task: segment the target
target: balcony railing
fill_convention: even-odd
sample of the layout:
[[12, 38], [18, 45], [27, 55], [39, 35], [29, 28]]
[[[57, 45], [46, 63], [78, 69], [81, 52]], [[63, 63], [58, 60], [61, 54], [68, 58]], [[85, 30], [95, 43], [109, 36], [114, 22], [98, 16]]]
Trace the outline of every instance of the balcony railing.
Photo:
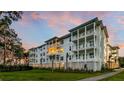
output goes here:
[[87, 36], [95, 34], [93, 30], [88, 30], [86, 33]]
[[82, 33], [80, 34], [79, 35], [80, 38], [85, 37], [85, 33]]
[[76, 46], [72, 46], [72, 51], [77, 51], [78, 49], [78, 47]]
[[77, 40], [77, 36], [72, 36], [72, 41]]
[[86, 44], [86, 48], [93, 48], [97, 45], [94, 45], [94, 42], [91, 42]]
[[85, 47], [85, 45], [83, 44], [81, 45], [79, 45], [79, 49], [84, 49]]

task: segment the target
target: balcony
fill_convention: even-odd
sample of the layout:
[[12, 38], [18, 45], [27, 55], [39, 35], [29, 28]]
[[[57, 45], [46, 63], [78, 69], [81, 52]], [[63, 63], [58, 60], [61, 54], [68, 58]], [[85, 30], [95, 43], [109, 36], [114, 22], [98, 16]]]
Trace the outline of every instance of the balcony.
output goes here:
[[86, 59], [82, 59], [84, 58], [80, 56], [81, 57], [76, 59], [76, 56], [75, 55], [72, 60], [74, 62], [84, 62], [85, 60]]
[[86, 48], [92, 48], [96, 47], [96, 43], [94, 46], [94, 41], [89, 41], [88, 43], [87, 41]]
[[86, 49], [85, 48], [85, 45], [83, 44], [81, 45], [79, 45], [79, 49], [82, 50]]
[[72, 46], [72, 51], [77, 51], [78, 49], [78, 47], [76, 46]]
[[79, 36], [79, 38], [84, 38], [85, 37], [85, 33], [80, 33]]
[[93, 29], [89, 30], [86, 32], [87, 37], [88, 36], [90, 36], [95, 34]]
[[72, 41], [73, 41], [77, 40], [77, 36], [72, 36]]

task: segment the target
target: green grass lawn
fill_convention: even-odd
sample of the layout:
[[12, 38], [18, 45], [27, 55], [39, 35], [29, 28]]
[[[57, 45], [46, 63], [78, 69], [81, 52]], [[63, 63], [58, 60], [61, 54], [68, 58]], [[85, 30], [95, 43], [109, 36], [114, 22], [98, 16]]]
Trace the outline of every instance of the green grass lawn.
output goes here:
[[81, 73], [77, 72], [78, 73], [74, 72], [76, 73], [62, 72], [51, 72], [50, 70], [46, 70], [32, 69], [34, 70], [24, 71], [8, 72], [0, 72], [0, 78], [1, 80], [10, 81], [43, 81], [41, 80], [46, 81], [67, 81], [65, 80], [69, 81], [68, 80], [70, 81], [75, 80], [79, 80], [81, 79], [90, 77], [99, 75], [103, 74], [101, 72], [87, 73], [79, 72]]
[[120, 73], [111, 77], [101, 80], [103, 81], [124, 81], [124, 71]]

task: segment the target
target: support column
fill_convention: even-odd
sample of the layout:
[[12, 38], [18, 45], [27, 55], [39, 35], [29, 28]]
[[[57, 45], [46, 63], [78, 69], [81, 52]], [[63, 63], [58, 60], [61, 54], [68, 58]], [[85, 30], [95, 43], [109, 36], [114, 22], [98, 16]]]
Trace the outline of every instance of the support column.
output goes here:
[[86, 46], [86, 42], [87, 44], [86, 39], [86, 33], [87, 29], [85, 25], [85, 65], [86, 63], [86, 53], [87, 55]]
[[[72, 38], [73, 35], [73, 32], [71, 32], [71, 52], [73, 49], [73, 44], [72, 40], [73, 36]], [[72, 57], [71, 55], [71, 60], [73, 60]], [[73, 55], [72, 51], [71, 54]]]
[[95, 58], [95, 54], [96, 56], [95, 49], [96, 45], [95, 34], [95, 21], [94, 23], [94, 28], [93, 26], [94, 30], [94, 60]]
[[94, 70], [96, 70], [96, 50], [95, 52], [96, 47], [95, 49], [96, 45], [95, 34], [96, 27], [95, 29], [95, 27], [96, 25], [94, 21], [93, 25], [94, 37]]
[[87, 43], [86, 40], [87, 42], [86, 36], [87, 26], [85, 26], [85, 46], [84, 44], [85, 50], [85, 56], [83, 57], [85, 57], [84, 70], [87, 70], [86, 66], [87, 62], [86, 55], [87, 53], [86, 46], [87, 48], [86, 43]]
[[78, 60], [79, 62], [79, 28], [77, 31], [77, 47], [78, 45], [77, 50]]

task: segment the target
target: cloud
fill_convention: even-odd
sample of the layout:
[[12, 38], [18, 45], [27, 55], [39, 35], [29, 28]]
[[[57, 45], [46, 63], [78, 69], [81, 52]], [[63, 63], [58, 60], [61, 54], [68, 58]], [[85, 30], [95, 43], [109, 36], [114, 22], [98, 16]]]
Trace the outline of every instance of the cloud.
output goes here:
[[27, 50], [31, 48], [39, 46], [38, 45], [38, 44], [31, 42], [33, 43], [29, 42], [31, 43], [27, 42], [23, 42], [22, 44], [22, 48], [23, 47]]
[[[82, 11], [66, 12], [48, 12], [42, 11], [44, 12], [25, 12], [23, 16], [22, 15], [22, 20], [18, 21], [21, 25], [22, 26], [30, 26], [34, 27], [35, 22], [46, 23], [47, 23], [47, 26], [55, 32], [52, 33], [54, 33], [58, 36], [60, 36], [68, 33], [68, 30], [87, 21], [95, 17], [99, 17], [98, 18], [103, 20], [103, 23], [106, 23], [107, 29], [108, 29], [109, 37], [110, 44], [117, 45], [119, 45], [122, 49], [123, 47], [123, 41], [119, 41], [124, 37], [120, 37], [120, 33], [119, 35], [118, 32], [123, 31], [124, 27], [124, 17], [122, 14], [121, 16], [116, 13], [109, 12], [103, 11]], [[25, 41], [23, 46], [27, 48], [26, 49], [37, 46], [37, 44], [33, 43], [27, 43]], [[27, 29], [27, 31], [31, 31], [29, 30]], [[39, 23], [38, 25], [40, 26]], [[34, 32], [36, 31], [35, 29]], [[39, 38], [41, 38], [40, 36]]]
[[32, 21], [30, 20], [28, 15], [23, 15], [21, 20], [18, 21], [18, 22], [21, 26], [25, 26], [30, 25], [28, 24]]
[[[86, 11], [86, 16], [92, 16], [97, 17], [101, 19], [103, 19], [107, 17], [109, 17], [107, 16], [111, 14], [111, 12], [107, 11], [88, 11], [87, 13]], [[83, 13], [83, 15], [84, 15], [84, 14]]]
[[123, 47], [123, 49], [119, 49], [119, 56], [120, 56], [124, 57], [124, 51], [123, 53], [124, 49]]
[[55, 30], [55, 31], [59, 33], [59, 35], [64, 34], [66, 34], [68, 32], [70, 25], [78, 25], [84, 22], [85, 21], [81, 18], [77, 17], [71, 14], [73, 13], [69, 12], [47, 12], [41, 13], [37, 12], [33, 12], [31, 13], [32, 19], [37, 20], [45, 20], [48, 24], [48, 26]]
[[119, 45], [120, 48], [124, 48], [124, 43], [123, 43]]
[[[110, 12], [104, 12], [106, 11], [101, 12], [93, 11], [87, 11], [89, 12], [84, 11], [68, 12], [69, 11], [63, 12], [64, 11], [60, 12], [57, 11], [53, 12], [49, 12], [51, 11], [47, 12], [43, 11], [44, 12], [24, 12], [24, 16], [23, 14], [22, 19], [19, 23], [23, 26], [27, 26], [32, 24], [30, 23], [33, 23], [34, 20], [37, 21], [43, 22], [46, 21], [48, 25], [48, 27], [52, 28], [58, 36], [59, 35], [63, 35], [67, 33], [68, 33], [68, 31], [69, 29], [78, 25], [90, 19], [87, 18], [90, 16], [92, 16], [101, 18], [105, 18], [109, 13], [110, 15]], [[86, 18], [81, 18], [84, 17]]]
[[118, 23], [122, 24], [123, 26], [124, 24], [124, 16], [116, 16]]

